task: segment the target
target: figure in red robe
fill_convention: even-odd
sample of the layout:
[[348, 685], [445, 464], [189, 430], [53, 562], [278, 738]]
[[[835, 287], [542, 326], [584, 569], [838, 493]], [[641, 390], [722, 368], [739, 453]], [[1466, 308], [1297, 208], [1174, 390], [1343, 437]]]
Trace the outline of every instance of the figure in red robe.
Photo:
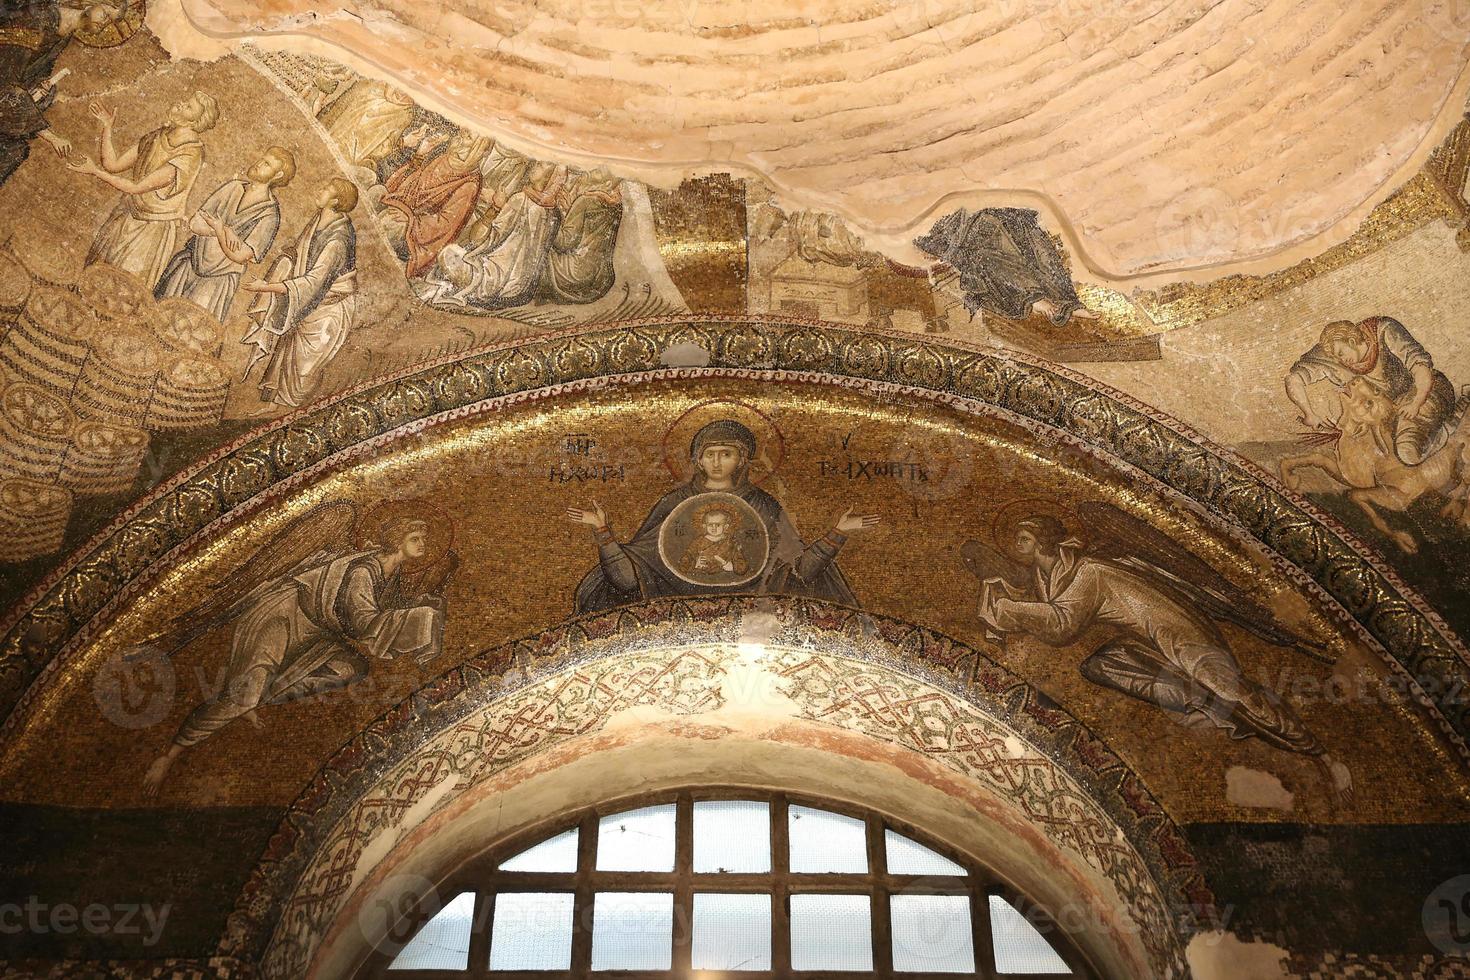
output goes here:
[[437, 152], [419, 152], [389, 177], [381, 203], [380, 219], [388, 230], [390, 239], [407, 263], [407, 274], [410, 279], [420, 278], [432, 269], [441, 251], [455, 241], [471, 216], [481, 188], [480, 163], [489, 141], [461, 132]]

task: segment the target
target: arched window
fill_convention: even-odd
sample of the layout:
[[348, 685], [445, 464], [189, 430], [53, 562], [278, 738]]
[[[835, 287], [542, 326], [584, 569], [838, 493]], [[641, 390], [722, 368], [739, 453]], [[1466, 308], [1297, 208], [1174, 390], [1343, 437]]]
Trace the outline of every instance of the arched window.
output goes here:
[[827, 975], [901, 977], [1094, 977], [1081, 956], [1045, 915], [982, 868], [885, 816], [826, 801], [734, 790], [681, 792], [640, 798], [566, 816], [465, 863], [397, 927], [358, 975], [408, 980], [458, 976], [521, 980], [559, 976], [666, 978], [695, 974], [782, 977]]

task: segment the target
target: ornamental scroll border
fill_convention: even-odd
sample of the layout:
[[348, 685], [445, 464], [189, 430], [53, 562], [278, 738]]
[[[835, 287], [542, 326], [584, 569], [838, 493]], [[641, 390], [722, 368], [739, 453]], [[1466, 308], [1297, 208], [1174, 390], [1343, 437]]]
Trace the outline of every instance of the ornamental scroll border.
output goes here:
[[[1470, 698], [1452, 706], [1431, 700], [1419, 686], [1428, 683], [1437, 691], [1470, 691], [1470, 655], [1442, 618], [1385, 563], [1338, 522], [1238, 455], [1217, 446], [1174, 419], [1077, 373], [1022, 354], [785, 316], [703, 314], [670, 316], [580, 328], [444, 357], [352, 388], [232, 442], [134, 504], [36, 586], [0, 622], [0, 741], [6, 739], [49, 673], [92, 636], [115, 605], [140, 590], [170, 557], [262, 506], [294, 484], [377, 442], [469, 411], [491, 400], [506, 402], [638, 378], [736, 373], [741, 376], [803, 375], [808, 380], [899, 391], [954, 405], [979, 404], [1071, 440], [1149, 478], [1264, 546], [1286, 570], [1337, 605], [1394, 670], [1413, 682], [1415, 696], [1470, 766]], [[676, 345], [692, 345], [710, 355], [709, 369], [681, 371], [662, 364], [662, 354]]]
[[[266, 976], [276, 971], [269, 965], [294, 956], [291, 969], [303, 969], [312, 952], [292, 948], [284, 916], [308, 905], [342, 897], [350, 884], [336, 855], [324, 851], [340, 824], [365, 799], [403, 812], [418, 798], [382, 790], [381, 779], [443, 733], [491, 705], [582, 668], [641, 651], [735, 645], [743, 640], [749, 616], [778, 624], [761, 641], [777, 648], [866, 663], [941, 692], [1023, 737], [1038, 754], [1073, 780], [1123, 837], [1138, 863], [1096, 869], [1111, 881], [1134, 915], [1147, 915], [1163, 932], [1142, 937], [1159, 976], [1188, 977], [1182, 946], [1196, 931], [1214, 927], [1216, 903], [1185, 835], [1135, 772], [1083, 723], [980, 650], [925, 626], [817, 600], [770, 596], [662, 599], [574, 618], [546, 630], [485, 650], [433, 679], [359, 732], [319, 769], [284, 815], [241, 891], [215, 957], [258, 964]], [[326, 861], [334, 866], [332, 896], [296, 894], [298, 885]], [[412, 788], [422, 792], [432, 783], [415, 764]], [[1070, 847], [1092, 866], [1081, 847], [1055, 838], [1058, 846]], [[367, 842], [351, 830], [346, 838], [357, 847]], [[316, 924], [323, 929], [335, 911]]]

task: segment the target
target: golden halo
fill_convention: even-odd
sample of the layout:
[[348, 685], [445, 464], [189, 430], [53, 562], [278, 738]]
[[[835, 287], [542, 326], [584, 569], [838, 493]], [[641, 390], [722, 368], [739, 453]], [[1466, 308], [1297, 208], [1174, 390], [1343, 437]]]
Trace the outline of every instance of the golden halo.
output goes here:
[[370, 508], [359, 523], [354, 541], [359, 551], [377, 547], [379, 534], [384, 524], [395, 518], [406, 517], [422, 520], [428, 524], [428, 548], [422, 558], [404, 562], [400, 569], [402, 574], [413, 574], [433, 566], [445, 556], [453, 545], [453, 523], [443, 512], [428, 500], [421, 498], [406, 498], [382, 502]]
[[1015, 558], [1014, 549], [1015, 534], [1019, 523], [1031, 517], [1040, 515], [1051, 516], [1061, 521], [1071, 536], [1081, 539], [1085, 538], [1081, 523], [1076, 513], [1069, 508], [1042, 498], [1023, 498], [1007, 502], [996, 514], [991, 523], [991, 536], [994, 544], [1006, 557]]
[[128, 40], [142, 27], [146, 14], [146, 0], [116, 0], [110, 3], [105, 0], [97, 0], [104, 6], [121, 7], [121, 14], [103, 28], [78, 27], [73, 36], [81, 43], [92, 48], [108, 48], [117, 46]]
[[750, 483], [759, 485], [777, 472], [783, 462], [785, 450], [784, 436], [770, 417], [748, 403], [726, 399], [713, 399], [696, 404], [674, 421], [666, 432], [663, 441], [663, 452], [665, 464], [671, 474], [682, 483], [693, 475], [693, 463], [689, 455], [694, 435], [707, 424], [723, 419], [734, 420], [746, 426], [756, 438], [756, 454], [750, 462], [748, 477]]

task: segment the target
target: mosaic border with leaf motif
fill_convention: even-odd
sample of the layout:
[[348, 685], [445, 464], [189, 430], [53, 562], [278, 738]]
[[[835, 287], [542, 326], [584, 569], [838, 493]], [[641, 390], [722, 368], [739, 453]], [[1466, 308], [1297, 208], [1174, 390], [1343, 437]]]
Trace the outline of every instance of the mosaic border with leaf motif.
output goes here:
[[[1470, 657], [1448, 626], [1385, 562], [1356, 540], [1344, 526], [1283, 487], [1254, 465], [1212, 444], [1175, 420], [1080, 375], [1028, 356], [789, 317], [704, 315], [663, 317], [508, 342], [445, 358], [355, 388], [231, 443], [135, 504], [29, 593], [0, 623], [0, 707], [10, 728], [34, 683], [87, 639], [115, 602], [137, 591], [177, 551], [250, 512], [302, 477], [343, 461], [351, 452], [495, 400], [501, 403], [634, 379], [697, 374], [803, 379], [871, 388], [886, 385], [961, 408], [974, 403], [1076, 440], [1189, 500], [1256, 540], [1338, 606], [1384, 654], [1389, 667], [1442, 693], [1470, 690]], [[1470, 761], [1470, 702], [1434, 703], [1420, 691], [1418, 698], [1465, 759]], [[679, 344], [692, 344], [710, 353], [710, 369], [685, 372], [662, 365], [662, 353]]]

